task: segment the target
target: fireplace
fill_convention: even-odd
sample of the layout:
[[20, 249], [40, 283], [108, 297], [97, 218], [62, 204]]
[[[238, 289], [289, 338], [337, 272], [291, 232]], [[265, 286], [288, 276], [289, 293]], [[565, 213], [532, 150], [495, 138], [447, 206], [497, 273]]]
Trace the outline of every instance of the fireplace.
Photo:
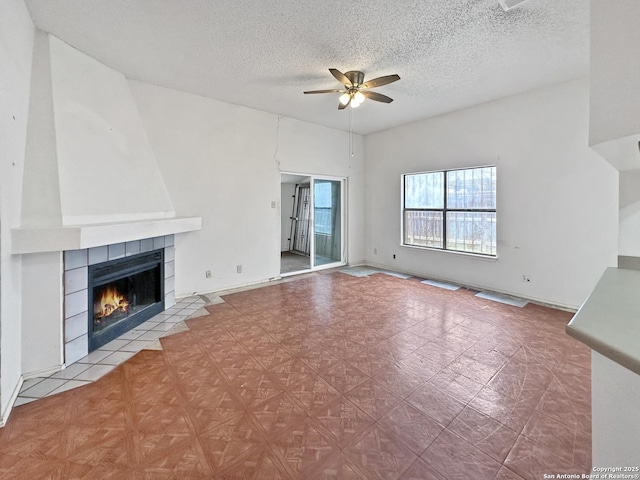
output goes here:
[[160, 249], [123, 258], [95, 264], [88, 267], [88, 346], [89, 353], [149, 319], [164, 310], [164, 250]]

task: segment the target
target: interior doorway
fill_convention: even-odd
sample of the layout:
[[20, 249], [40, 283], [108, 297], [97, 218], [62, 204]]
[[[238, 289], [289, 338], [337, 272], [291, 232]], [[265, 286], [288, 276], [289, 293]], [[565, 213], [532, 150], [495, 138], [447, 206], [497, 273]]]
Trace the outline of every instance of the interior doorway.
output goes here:
[[282, 276], [336, 266], [345, 265], [344, 244], [344, 199], [345, 179], [299, 174], [283, 173], [281, 177], [281, 272]]

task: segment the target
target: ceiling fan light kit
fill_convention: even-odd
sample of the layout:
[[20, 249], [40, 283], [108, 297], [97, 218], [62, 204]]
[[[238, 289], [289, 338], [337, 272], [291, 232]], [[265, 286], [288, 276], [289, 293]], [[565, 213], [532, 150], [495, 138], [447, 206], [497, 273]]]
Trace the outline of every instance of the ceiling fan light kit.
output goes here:
[[305, 91], [304, 94], [333, 93], [340, 93], [338, 109], [341, 110], [350, 104], [352, 108], [356, 108], [367, 98], [376, 101], [386, 103], [390, 103], [394, 100], [389, 97], [375, 92], [369, 91], [369, 89], [388, 84], [401, 79], [397, 74], [394, 74], [376, 78], [367, 82], [364, 81], [364, 73], [360, 71], [350, 71], [343, 73], [336, 69], [331, 68], [329, 71], [334, 77], [344, 85], [344, 89], [317, 90], [311, 91]]

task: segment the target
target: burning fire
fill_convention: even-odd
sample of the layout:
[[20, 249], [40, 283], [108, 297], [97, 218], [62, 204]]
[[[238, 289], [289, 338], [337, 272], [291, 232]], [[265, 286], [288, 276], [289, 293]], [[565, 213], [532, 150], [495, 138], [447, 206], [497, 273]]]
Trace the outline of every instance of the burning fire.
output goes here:
[[114, 313], [119, 311], [126, 314], [128, 312], [129, 304], [126, 298], [118, 292], [116, 288], [112, 287], [108, 287], [103, 292], [99, 300], [96, 305], [95, 319], [97, 320], [111, 315]]

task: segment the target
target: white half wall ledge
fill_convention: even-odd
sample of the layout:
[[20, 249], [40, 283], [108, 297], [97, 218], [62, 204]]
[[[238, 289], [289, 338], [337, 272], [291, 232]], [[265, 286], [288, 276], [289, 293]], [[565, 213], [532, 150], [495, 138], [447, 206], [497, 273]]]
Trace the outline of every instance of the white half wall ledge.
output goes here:
[[12, 229], [12, 254], [24, 254], [82, 249], [154, 237], [188, 232], [200, 230], [202, 226], [202, 217], [176, 217], [168, 219], [138, 220], [139, 221], [82, 225], [42, 227], [21, 227]]

